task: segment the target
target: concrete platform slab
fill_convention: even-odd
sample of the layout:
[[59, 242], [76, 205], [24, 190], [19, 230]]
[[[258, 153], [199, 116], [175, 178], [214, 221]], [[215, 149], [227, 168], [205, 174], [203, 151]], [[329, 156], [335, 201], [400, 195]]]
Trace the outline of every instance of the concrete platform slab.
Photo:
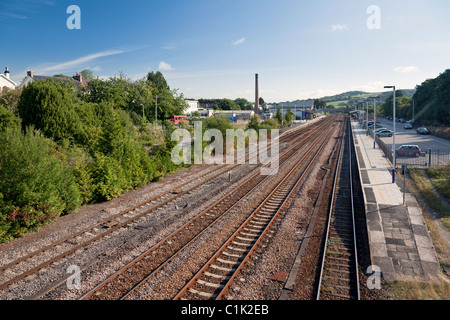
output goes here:
[[371, 254], [373, 264], [379, 267], [384, 278], [388, 280], [403, 279], [414, 279], [429, 280], [437, 277], [439, 273], [439, 263], [419, 206], [413, 195], [409, 193], [405, 193], [405, 204], [403, 204], [403, 191], [396, 183], [392, 183], [392, 166], [378, 147], [373, 148], [373, 138], [368, 136], [358, 123], [352, 121], [352, 128], [355, 142], [357, 142], [356, 148], [363, 192], [366, 205], [366, 214]]

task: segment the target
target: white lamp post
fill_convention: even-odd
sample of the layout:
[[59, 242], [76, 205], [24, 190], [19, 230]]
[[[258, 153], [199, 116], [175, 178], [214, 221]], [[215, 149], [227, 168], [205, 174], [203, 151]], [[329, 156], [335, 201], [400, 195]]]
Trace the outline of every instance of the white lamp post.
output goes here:
[[395, 86], [386, 86], [383, 88], [392, 88], [393, 90], [393, 161], [392, 180], [394, 184], [395, 182], [396, 162], [396, 146], [395, 142], [396, 130], [396, 91]]

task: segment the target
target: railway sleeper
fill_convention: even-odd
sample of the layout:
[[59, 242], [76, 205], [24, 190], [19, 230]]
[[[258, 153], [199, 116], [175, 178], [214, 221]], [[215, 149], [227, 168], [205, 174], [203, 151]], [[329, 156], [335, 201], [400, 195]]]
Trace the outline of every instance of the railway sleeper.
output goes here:
[[238, 248], [230, 246], [228, 246], [227, 249], [234, 251], [243, 252], [245, 253], [249, 251], [248, 249], [244, 248]]
[[242, 255], [238, 255], [226, 252], [225, 250], [223, 253], [222, 251], [222, 254], [228, 257], [236, 258], [240, 260], [244, 259], [243, 258], [243, 256]]
[[[197, 290], [190, 287], [189, 292], [195, 295], [209, 299], [212, 299], [213, 297], [217, 296], [217, 294], [205, 292]], [[188, 300], [190, 299], [185, 299]]]

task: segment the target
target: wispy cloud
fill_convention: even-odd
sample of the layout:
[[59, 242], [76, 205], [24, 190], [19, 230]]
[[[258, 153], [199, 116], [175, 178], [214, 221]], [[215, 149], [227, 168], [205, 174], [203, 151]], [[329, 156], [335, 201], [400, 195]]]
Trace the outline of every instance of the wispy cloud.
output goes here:
[[408, 67], [398, 66], [400, 67], [396, 67], [392, 70], [395, 72], [402, 73], [409, 73], [418, 72], [419, 70], [420, 69], [416, 66], [406, 66]]
[[48, 0], [23, 0], [21, 1], [2, 1], [0, 4], [0, 20], [13, 19], [20, 19], [22, 20], [29, 19], [30, 15], [32, 16], [43, 6], [54, 6], [56, 1]]
[[231, 43], [236, 46], [242, 44], [246, 41], [246, 38], [244, 37], [241, 38], [233, 42]]
[[28, 17], [24, 15], [17, 14], [12, 12], [0, 12], [0, 17], [8, 18], [19, 19], [28, 19]]
[[158, 69], [160, 71], [171, 71], [175, 69], [169, 64], [163, 61], [162, 60], [159, 64]]
[[49, 65], [38, 68], [38, 71], [43, 73], [59, 71], [62, 71], [73, 68], [81, 67], [96, 59], [108, 56], [116, 55], [124, 53], [126, 51], [118, 50], [109, 50], [105, 51], [96, 53], [85, 56], [72, 60], [66, 62]]
[[331, 30], [334, 31], [342, 31], [347, 30], [350, 28], [347, 25], [343, 24], [333, 24], [335, 25], [331, 25]]

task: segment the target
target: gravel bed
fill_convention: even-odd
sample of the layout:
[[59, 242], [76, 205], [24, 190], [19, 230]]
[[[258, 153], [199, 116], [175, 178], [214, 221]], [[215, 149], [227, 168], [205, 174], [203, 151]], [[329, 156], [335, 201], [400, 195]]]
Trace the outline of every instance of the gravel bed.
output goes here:
[[275, 300], [279, 298], [283, 289], [284, 283], [268, 279], [278, 271], [289, 273], [291, 269], [304, 236], [316, 202], [325, 172], [321, 167], [328, 159], [329, 155], [333, 148], [334, 144], [334, 139], [330, 139], [330, 141], [324, 149], [321, 155], [314, 165], [309, 175], [297, 189], [276, 225], [272, 229], [272, 234], [265, 238], [265, 243], [257, 251], [238, 276], [239, 281], [236, 281], [225, 296], [226, 299], [249, 300]]

